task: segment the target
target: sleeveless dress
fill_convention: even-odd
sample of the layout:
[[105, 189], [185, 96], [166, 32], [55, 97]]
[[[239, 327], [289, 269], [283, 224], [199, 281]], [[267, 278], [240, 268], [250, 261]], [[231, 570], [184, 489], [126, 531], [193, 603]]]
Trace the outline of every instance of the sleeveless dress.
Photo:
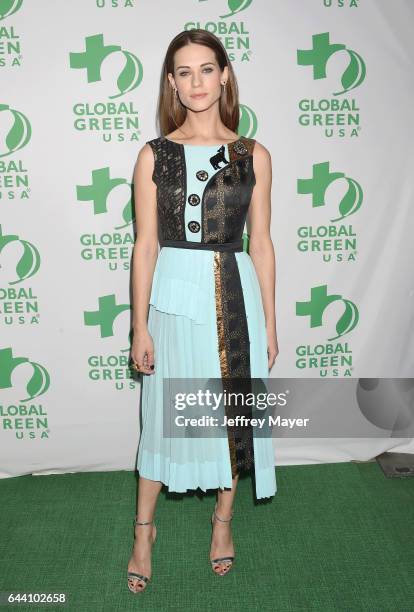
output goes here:
[[155, 266], [149, 302], [148, 329], [154, 343], [155, 374], [142, 375], [141, 396], [141, 432], [136, 466], [140, 476], [167, 484], [169, 491], [180, 492], [198, 488], [202, 490], [232, 487], [232, 476], [244, 472], [254, 472], [256, 498], [272, 497], [277, 491], [272, 438], [253, 435], [246, 428], [240, 439], [230, 433], [226, 436], [176, 438], [163, 436], [163, 378], [195, 378], [248, 377], [268, 378], [267, 336], [260, 288], [253, 262], [244, 247], [243, 233], [255, 180], [253, 165], [253, 148], [256, 140], [241, 136], [237, 141], [221, 145], [203, 145], [179, 144], [162, 136], [148, 141], [154, 155], [154, 172], [152, 178], [157, 186], [157, 210], [160, 250]]

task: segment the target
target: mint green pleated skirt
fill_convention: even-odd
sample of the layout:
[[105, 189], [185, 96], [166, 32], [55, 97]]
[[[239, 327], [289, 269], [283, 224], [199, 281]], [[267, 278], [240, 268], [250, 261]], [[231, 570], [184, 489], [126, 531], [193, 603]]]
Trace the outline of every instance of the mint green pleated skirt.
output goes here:
[[[141, 414], [142, 428], [138, 449], [137, 466], [140, 476], [164, 483], [171, 492], [182, 492], [198, 489], [232, 488], [231, 465], [228, 437], [170, 438], [163, 437], [163, 378], [221, 378], [219, 354], [215, 296], [214, 251], [163, 247], [160, 252], [156, 263], [149, 303], [148, 328], [154, 343], [155, 374], [142, 376]], [[252, 378], [268, 379], [267, 341], [264, 315], [259, 283], [253, 263], [249, 255], [244, 251], [235, 253], [243, 291], [250, 343], [250, 372]], [[273, 496], [277, 491], [272, 437], [253, 437], [254, 453], [255, 493], [257, 499]]]

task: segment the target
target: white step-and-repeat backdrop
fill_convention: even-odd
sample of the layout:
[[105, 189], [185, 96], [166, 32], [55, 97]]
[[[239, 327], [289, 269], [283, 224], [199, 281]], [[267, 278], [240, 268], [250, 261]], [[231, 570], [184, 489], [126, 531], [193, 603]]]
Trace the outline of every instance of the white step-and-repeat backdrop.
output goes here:
[[[280, 354], [270, 375], [275, 378], [408, 377], [414, 374], [413, 105], [414, 5], [410, 0], [63, 0], [0, 0], [0, 477], [65, 472], [134, 469], [138, 444], [140, 381], [129, 368], [131, 309], [131, 257], [135, 235], [131, 180], [138, 150], [146, 140], [157, 136], [155, 117], [161, 65], [170, 39], [184, 29], [202, 27], [220, 36], [234, 66], [240, 89], [240, 134], [255, 138], [270, 150], [273, 164], [272, 234], [277, 260], [276, 310]], [[389, 436], [382, 438], [274, 438], [276, 465], [368, 459], [385, 450], [414, 452], [414, 440]]]

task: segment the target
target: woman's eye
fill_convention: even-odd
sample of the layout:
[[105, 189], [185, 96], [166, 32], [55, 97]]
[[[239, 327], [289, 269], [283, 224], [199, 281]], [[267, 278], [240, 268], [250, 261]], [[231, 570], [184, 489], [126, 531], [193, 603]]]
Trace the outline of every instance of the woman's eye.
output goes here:
[[[183, 72], [179, 73], [179, 76], [184, 77], [182, 76], [187, 76], [185, 75], [189, 74], [187, 70], [186, 72]], [[211, 72], [214, 70], [212, 68], [207, 68], [202, 71], [205, 72], [203, 71]]]

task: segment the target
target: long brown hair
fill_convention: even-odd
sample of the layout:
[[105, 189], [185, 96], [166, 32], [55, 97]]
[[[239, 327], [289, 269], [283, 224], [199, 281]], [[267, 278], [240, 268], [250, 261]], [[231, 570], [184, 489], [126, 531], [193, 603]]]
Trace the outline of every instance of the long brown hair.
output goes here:
[[203, 29], [194, 29], [181, 32], [173, 38], [168, 47], [162, 68], [160, 84], [160, 90], [157, 111], [157, 117], [162, 137], [181, 126], [186, 118], [187, 109], [180, 101], [178, 95], [176, 97], [167, 76], [169, 72], [174, 74], [174, 55], [177, 50], [191, 43], [203, 45], [213, 50], [221, 72], [226, 65], [228, 69], [228, 79], [219, 101], [219, 111], [222, 122], [231, 130], [237, 131], [239, 120], [239, 97], [237, 81], [226, 51], [220, 40], [213, 34]]

